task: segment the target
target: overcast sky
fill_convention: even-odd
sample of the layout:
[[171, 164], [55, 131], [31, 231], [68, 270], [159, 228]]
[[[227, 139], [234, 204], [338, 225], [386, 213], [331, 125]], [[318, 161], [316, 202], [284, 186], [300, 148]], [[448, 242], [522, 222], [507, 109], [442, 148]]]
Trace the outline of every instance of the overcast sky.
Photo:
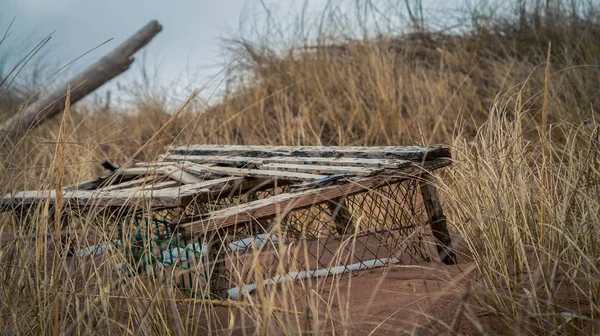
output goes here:
[[[260, 22], [265, 20], [266, 16], [262, 3], [276, 11], [299, 12], [303, 2], [298, 0], [233, 0], [24, 0], [0, 0], [0, 31], [5, 31], [12, 19], [16, 19], [8, 41], [0, 46], [0, 55], [5, 55], [7, 49], [17, 56], [23, 56], [26, 49], [50, 34], [52, 38], [44, 57], [56, 69], [110, 39], [114, 39], [76, 62], [71, 68], [72, 72], [98, 59], [151, 20], [156, 19], [162, 24], [163, 30], [144, 51], [147, 66], [151, 69], [157, 69], [159, 78], [162, 83], [177, 81], [179, 85], [199, 86], [226, 64], [229, 58], [222, 54], [220, 47], [222, 37], [236, 36], [240, 31], [240, 20], [243, 15], [248, 26], [248, 21]], [[308, 8], [317, 11], [324, 6], [327, 0], [308, 0]], [[429, 0], [429, 7], [439, 7], [442, 0]], [[139, 67], [142, 57], [138, 54], [133, 68]], [[135, 75], [135, 71], [130, 70], [127, 76], [120, 76], [119, 80]]]
[[[161, 0], [0, 0], [0, 28], [3, 32], [14, 17], [16, 19], [8, 42], [0, 48], [9, 48], [15, 53], [23, 55], [26, 43], [30, 46], [51, 33], [53, 38], [47, 49], [49, 59], [57, 66], [65, 64], [109, 39], [114, 38], [114, 40], [86, 56], [72, 67], [79, 68], [96, 60], [124, 40], [151, 20], [156, 19], [162, 24], [163, 30], [145, 50], [146, 62], [150, 68], [157, 68], [162, 81], [178, 80], [193, 81], [199, 84], [212, 74], [222, 68], [227, 59], [220, 51], [220, 38], [234, 35], [238, 32], [241, 13], [254, 19], [264, 14], [258, 1], [236, 0], [177, 0], [173, 1]], [[269, 6], [277, 2], [277, 6], [293, 4], [294, 0], [272, 1], [264, 1]], [[141, 57], [137, 55], [136, 59], [138, 64]], [[324, 2], [316, 0], [312, 3]]]

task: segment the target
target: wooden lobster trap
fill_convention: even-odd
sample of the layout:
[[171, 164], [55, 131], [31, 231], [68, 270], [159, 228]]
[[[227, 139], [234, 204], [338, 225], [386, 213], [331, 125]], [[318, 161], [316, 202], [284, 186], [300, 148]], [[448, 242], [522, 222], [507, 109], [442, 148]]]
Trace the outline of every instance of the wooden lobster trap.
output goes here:
[[[236, 298], [249, 293], [259, 284], [273, 284], [313, 277], [334, 276], [395, 263], [417, 263], [431, 258], [428, 242], [433, 242], [442, 262], [450, 265], [456, 261], [446, 223], [431, 173], [450, 164], [450, 150], [445, 146], [363, 147], [213, 146], [208, 145], [193, 145], [173, 148], [154, 162], [144, 162], [121, 168], [104, 165], [111, 171], [105, 176], [64, 189], [62, 195], [64, 226], [68, 226], [71, 217], [100, 219], [118, 232], [117, 248], [129, 257], [133, 272], [168, 272], [179, 287], [197, 294]], [[44, 202], [54, 205], [57, 193], [52, 190], [19, 192], [2, 197], [2, 208], [21, 213]]]

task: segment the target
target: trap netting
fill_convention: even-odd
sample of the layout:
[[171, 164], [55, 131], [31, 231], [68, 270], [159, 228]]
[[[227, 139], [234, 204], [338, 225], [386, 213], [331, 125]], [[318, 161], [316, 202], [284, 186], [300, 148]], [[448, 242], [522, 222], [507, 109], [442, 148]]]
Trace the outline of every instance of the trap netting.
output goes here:
[[406, 180], [398, 183], [386, 184], [371, 190], [331, 200], [300, 209], [288, 211], [283, 207], [278, 216], [270, 218], [258, 218], [249, 223], [245, 223], [187, 238], [177, 230], [177, 223], [187, 217], [196, 217], [208, 212], [228, 208], [254, 200], [266, 198], [288, 190], [283, 187], [212, 200], [199, 204], [191, 204], [184, 208], [174, 208], [155, 212], [150, 216], [133, 218], [123, 231], [122, 241], [131, 242], [127, 249], [134, 260], [136, 270], [148, 272], [166, 272], [177, 286], [192, 293], [207, 296], [209, 292], [218, 296], [237, 297], [254, 289], [256, 283], [273, 284], [284, 281], [336, 275], [397, 263], [406, 264], [416, 264], [430, 259], [427, 223], [427, 217], [418, 193], [418, 180]]

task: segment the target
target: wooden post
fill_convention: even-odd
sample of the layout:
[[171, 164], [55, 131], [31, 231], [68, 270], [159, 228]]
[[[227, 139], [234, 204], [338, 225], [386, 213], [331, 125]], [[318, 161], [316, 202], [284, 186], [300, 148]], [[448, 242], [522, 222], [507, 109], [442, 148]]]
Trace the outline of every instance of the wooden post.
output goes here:
[[69, 84], [72, 88], [70, 102], [73, 104], [115, 77], [127, 70], [134, 61], [132, 55], [147, 44], [157, 34], [163, 29], [157, 21], [153, 20], [111, 52], [48, 95], [40, 99], [8, 119], [0, 127], [0, 132], [18, 134], [26, 132], [40, 124], [44, 120], [53, 116], [64, 110], [65, 104], [65, 95]]
[[455, 252], [452, 246], [452, 243], [447, 226], [446, 216], [444, 214], [435, 185], [433, 183], [433, 177], [430, 173], [421, 175], [420, 186], [420, 190], [429, 220], [432, 232], [435, 239], [436, 247], [442, 262], [448, 265], [456, 264], [456, 257]]
[[337, 232], [341, 235], [354, 233], [354, 223], [353, 221], [347, 205], [346, 198], [348, 196], [337, 197], [326, 202], [329, 209], [331, 213], [331, 216], [336, 226]]
[[207, 259], [205, 265], [208, 265], [209, 269], [208, 289], [210, 293], [210, 295], [219, 299], [226, 299], [227, 295], [226, 286], [228, 281], [226, 273], [226, 247], [224, 243], [226, 232], [225, 230], [215, 230], [206, 234], [207, 240]]

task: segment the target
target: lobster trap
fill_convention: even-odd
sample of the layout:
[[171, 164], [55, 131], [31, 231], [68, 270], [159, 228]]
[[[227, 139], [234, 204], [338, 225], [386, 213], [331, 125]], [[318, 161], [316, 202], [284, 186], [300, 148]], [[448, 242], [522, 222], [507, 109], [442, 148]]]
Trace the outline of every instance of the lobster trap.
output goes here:
[[[69, 206], [89, 211], [101, 209], [114, 212], [125, 251], [136, 272], [166, 274], [177, 287], [196, 295], [237, 298], [249, 294], [258, 286], [315, 277], [335, 276], [396, 263], [414, 264], [430, 260], [432, 245], [443, 263], [450, 264], [456, 261], [436, 189], [432, 183], [432, 171], [450, 164], [450, 151], [444, 146], [373, 147], [185, 146], [172, 149], [154, 162], [139, 163], [112, 171], [106, 175], [64, 190], [63, 199]], [[53, 191], [22, 191], [2, 199], [3, 208], [32, 206], [42, 199], [54, 201]]]

